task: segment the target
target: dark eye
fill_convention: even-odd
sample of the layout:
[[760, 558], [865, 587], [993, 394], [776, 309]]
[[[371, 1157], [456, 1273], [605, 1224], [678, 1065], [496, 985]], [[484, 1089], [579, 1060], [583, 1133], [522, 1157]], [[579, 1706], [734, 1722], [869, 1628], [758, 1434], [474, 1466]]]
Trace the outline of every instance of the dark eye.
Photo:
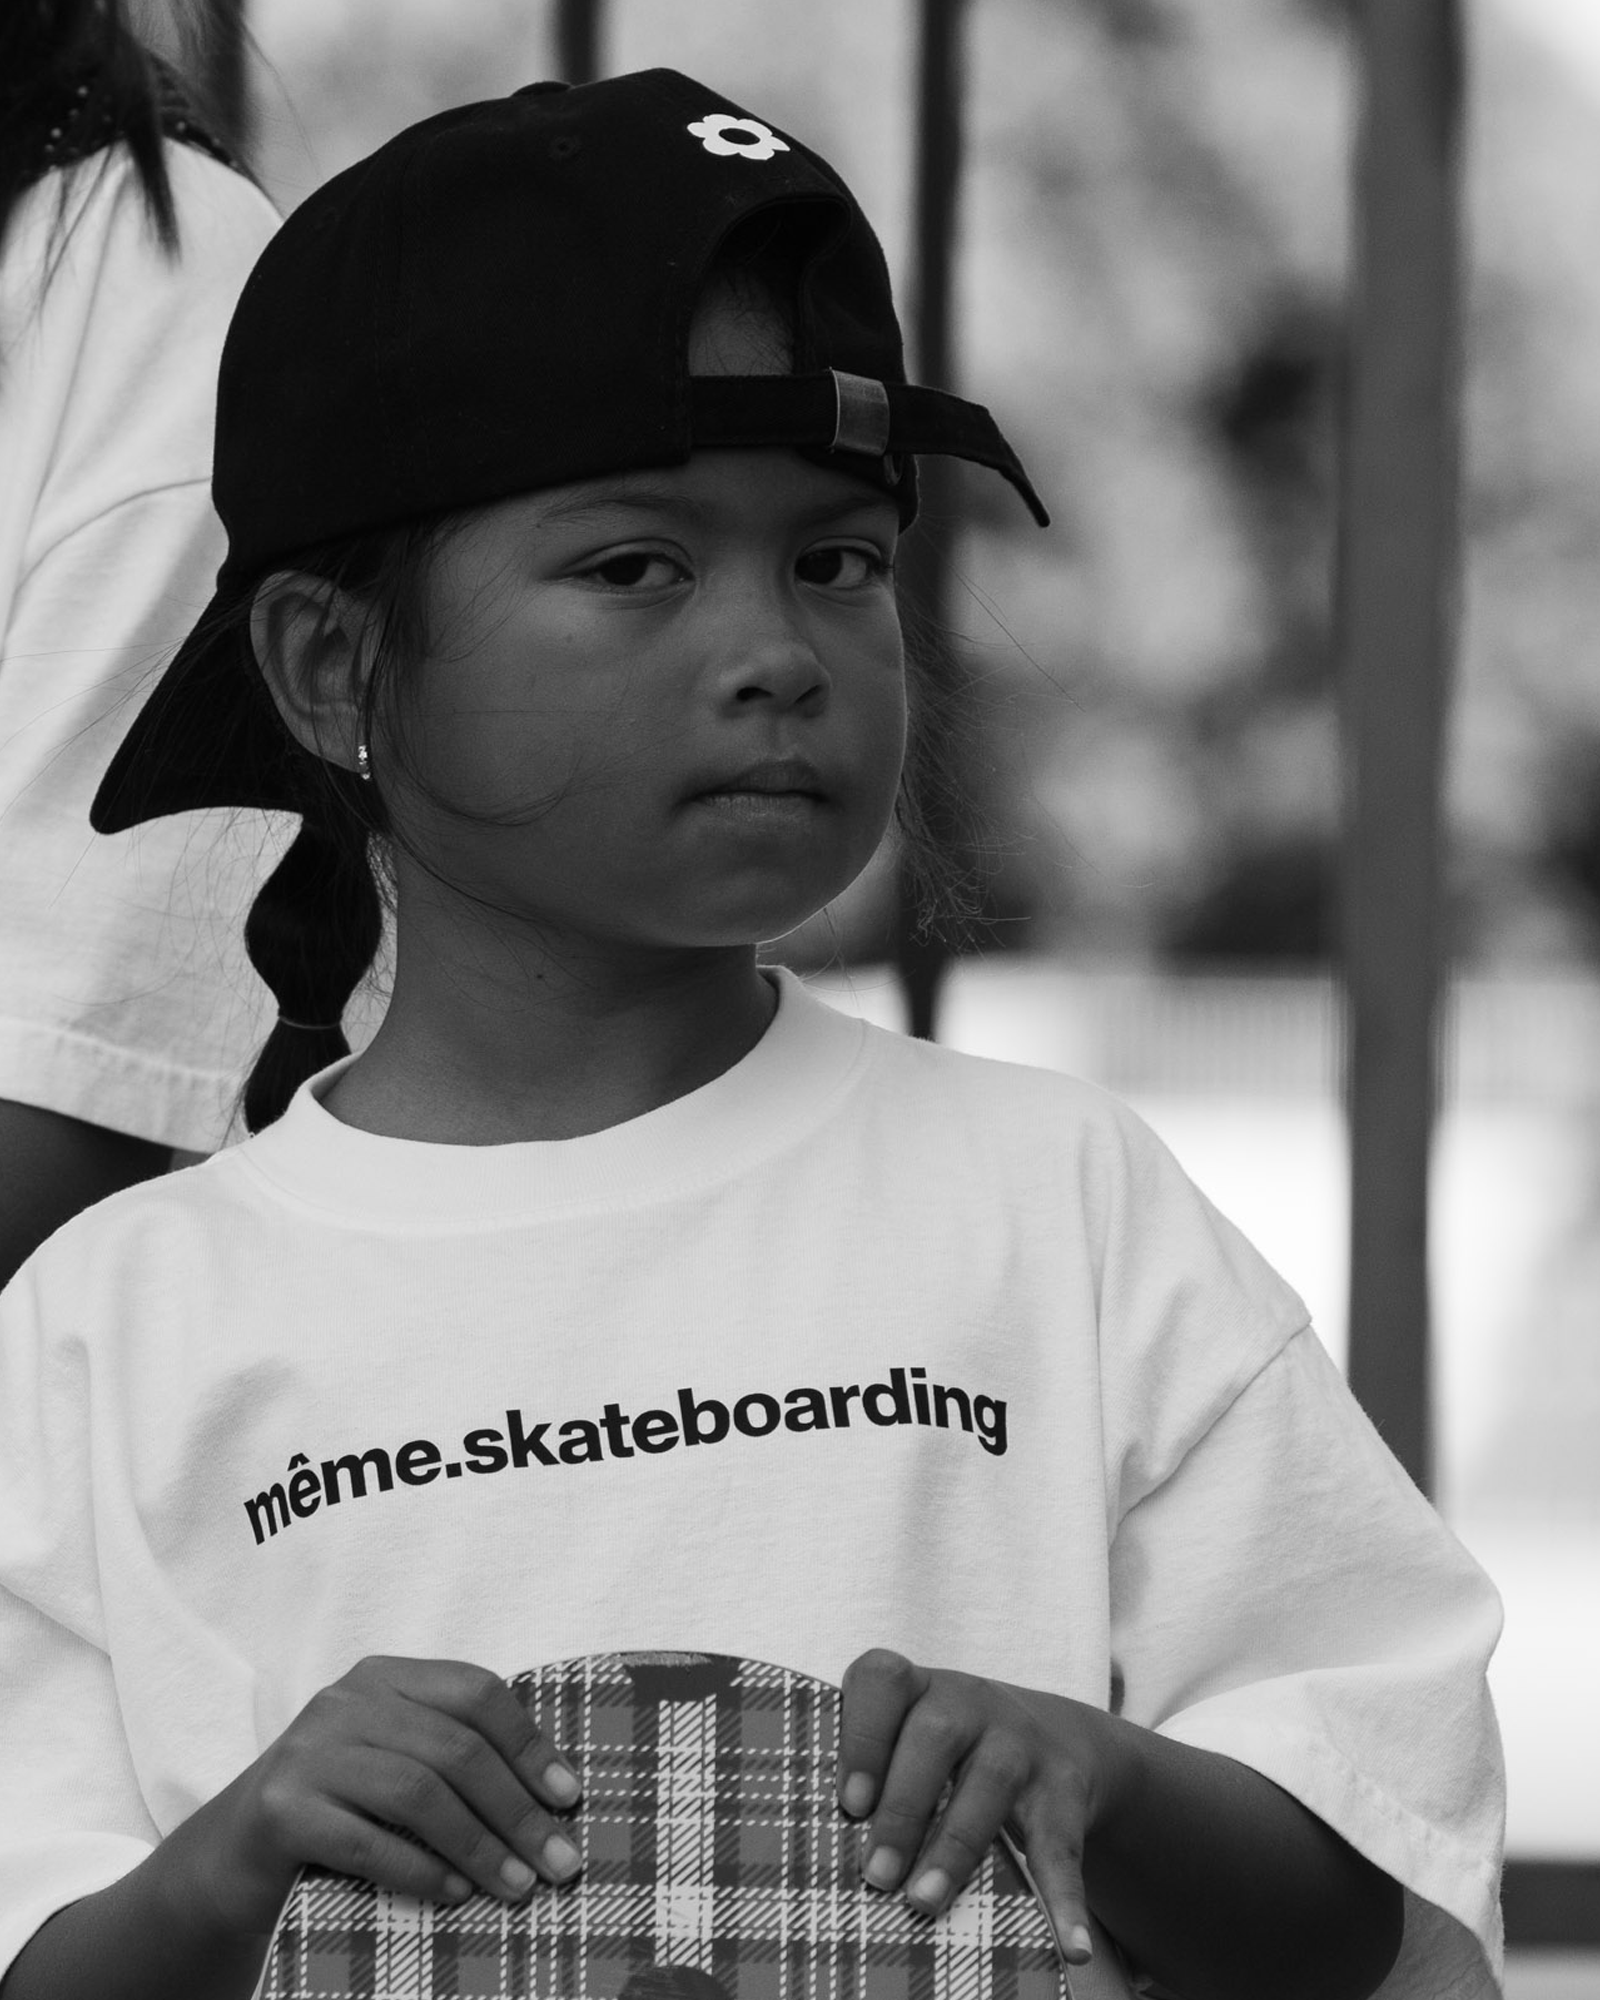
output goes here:
[[647, 585], [657, 587], [675, 580], [680, 573], [679, 565], [664, 555], [648, 551], [635, 551], [619, 554], [591, 567], [584, 574], [611, 588], [625, 590]]
[[876, 551], [850, 545], [832, 545], [806, 552], [797, 562], [797, 573], [803, 582], [822, 587], [848, 589], [862, 588], [887, 574], [889, 569], [888, 561]]

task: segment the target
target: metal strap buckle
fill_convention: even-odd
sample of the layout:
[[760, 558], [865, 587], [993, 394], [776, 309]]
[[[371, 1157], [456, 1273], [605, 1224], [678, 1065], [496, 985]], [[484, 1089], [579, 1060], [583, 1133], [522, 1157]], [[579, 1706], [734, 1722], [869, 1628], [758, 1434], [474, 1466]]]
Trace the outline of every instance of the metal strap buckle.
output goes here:
[[883, 383], [875, 379], [831, 370], [836, 392], [836, 425], [829, 449], [882, 457], [887, 452], [891, 422], [889, 400]]

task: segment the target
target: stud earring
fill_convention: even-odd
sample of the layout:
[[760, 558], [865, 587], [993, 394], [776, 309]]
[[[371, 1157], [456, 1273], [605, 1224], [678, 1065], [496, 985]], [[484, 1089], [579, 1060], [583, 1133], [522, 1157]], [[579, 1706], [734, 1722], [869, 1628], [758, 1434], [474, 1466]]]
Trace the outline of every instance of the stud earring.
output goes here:
[[363, 782], [370, 782], [372, 777], [369, 750], [366, 742], [359, 742], [356, 751], [358, 775]]

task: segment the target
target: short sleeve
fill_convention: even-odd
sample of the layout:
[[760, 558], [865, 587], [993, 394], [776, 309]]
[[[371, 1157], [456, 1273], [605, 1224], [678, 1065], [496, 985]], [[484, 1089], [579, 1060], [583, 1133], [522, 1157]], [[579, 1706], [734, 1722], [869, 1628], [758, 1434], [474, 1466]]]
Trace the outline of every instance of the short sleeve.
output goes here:
[[1307, 1306], [1245, 1236], [1197, 1187], [1158, 1136], [1127, 1106], [1100, 1093], [1093, 1162], [1085, 1180], [1085, 1201], [1097, 1288], [1098, 1378], [1109, 1520], [1116, 1524], [1162, 1484], [1268, 1362], [1310, 1323]]
[[49, 1363], [40, 1356], [32, 1322], [32, 1297], [25, 1275], [0, 1294], [0, 1686], [6, 1691], [0, 1705], [0, 1977], [37, 1928], [60, 1908], [121, 1878], [155, 1846], [159, 1834], [142, 1798], [122, 1724], [97, 1588], [82, 1357], [66, 1347]]
[[1291, 1793], [1405, 1888], [1406, 1922], [1400, 1957], [1380, 1991], [1381, 2000], [1488, 2000], [1497, 1992], [1502, 1950], [1497, 1894], [1504, 1822], [1504, 1767], [1484, 1674], [1502, 1623], [1497, 1594], [1382, 1444], [1312, 1332], [1295, 1335], [1243, 1388], [1170, 1474], [1122, 1517], [1111, 1548], [1113, 1674], [1122, 1712], [1131, 1720], [1249, 1765]]
[[[173, 816], [106, 837], [91, 830], [87, 810], [104, 769], [167, 654], [166, 640], [205, 603], [201, 578], [215, 559], [215, 532], [204, 487], [181, 487], [134, 499], [82, 528], [27, 579], [0, 665], [0, 837], [7, 883], [0, 939], [0, 1095], [162, 1143], [208, 1152], [223, 1141], [245, 1063], [270, 1026], [269, 995], [245, 958], [242, 929], [253, 895], [284, 845], [281, 829], [258, 814], [212, 812]], [[115, 606], [115, 628], [103, 622], [98, 644], [91, 620]]]
[[0, 509], [0, 849], [6, 886], [0, 936], [0, 1095], [169, 1145], [208, 1151], [222, 1141], [245, 1064], [265, 1032], [268, 997], [244, 957], [242, 916], [284, 845], [282, 829], [261, 815], [185, 814], [107, 838], [89, 829], [88, 805], [115, 748], [176, 646], [207, 605], [226, 543], [208, 491], [217, 358], [239, 286], [277, 223], [269, 203], [247, 180], [185, 146], [167, 149], [183, 247], [175, 261], [154, 240], [130, 163], [114, 152], [74, 169], [66, 242], [48, 289], [38, 288], [57, 189], [42, 182], [19, 213], [0, 271], [0, 457], [7, 469]]

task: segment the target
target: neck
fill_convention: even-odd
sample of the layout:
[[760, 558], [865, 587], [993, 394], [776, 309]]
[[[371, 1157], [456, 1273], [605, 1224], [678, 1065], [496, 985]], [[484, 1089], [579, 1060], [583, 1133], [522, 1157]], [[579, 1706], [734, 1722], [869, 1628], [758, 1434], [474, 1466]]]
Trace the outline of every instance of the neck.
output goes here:
[[754, 946], [674, 951], [499, 952], [491, 936], [477, 950], [445, 956], [407, 932], [402, 902], [392, 1000], [373, 1042], [341, 1076], [322, 1102], [341, 1121], [380, 1135], [432, 1143], [482, 1145], [580, 1137], [641, 1116], [715, 1079], [749, 1053], [772, 1019], [776, 995], [756, 966]]

